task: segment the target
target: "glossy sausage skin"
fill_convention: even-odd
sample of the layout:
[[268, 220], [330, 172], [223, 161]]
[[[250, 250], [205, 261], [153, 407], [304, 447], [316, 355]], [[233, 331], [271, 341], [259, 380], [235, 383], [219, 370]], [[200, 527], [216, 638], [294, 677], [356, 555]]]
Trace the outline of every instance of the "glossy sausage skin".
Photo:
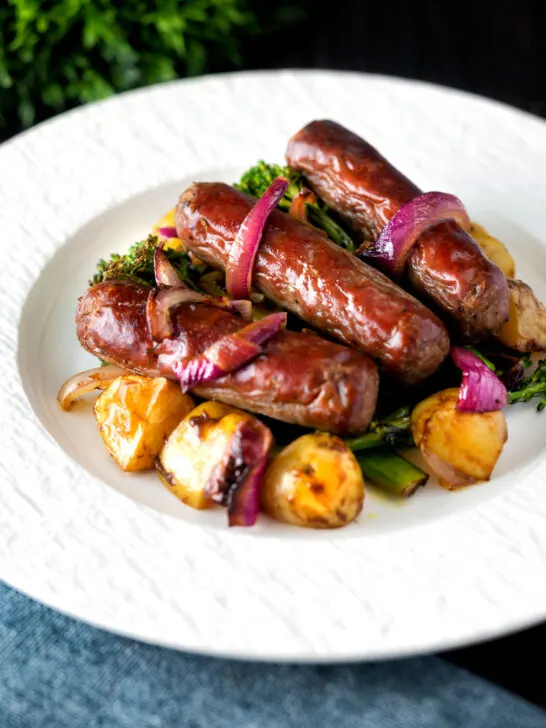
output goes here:
[[[297, 133], [289, 142], [286, 155], [288, 164], [303, 173], [319, 196], [333, 209], [340, 213], [353, 228], [367, 239], [376, 239], [384, 226], [402, 205], [421, 193], [420, 189], [397, 170], [368, 143], [340, 125], [331, 121], [314, 121]], [[426, 302], [433, 302], [438, 309], [450, 315], [459, 334], [466, 340], [479, 341], [498, 332], [508, 317], [509, 291], [505, 278], [499, 268], [488, 260], [472, 237], [456, 224], [450, 222], [437, 225], [424, 234], [410, 252], [407, 269], [410, 283], [417, 296]]]
[[[437, 317], [414, 298], [381, 274], [306, 225], [276, 209], [269, 217], [261, 240], [254, 268], [253, 284], [271, 300], [296, 314], [316, 328], [325, 332], [345, 343], [358, 347], [379, 361], [383, 369], [407, 384], [425, 379], [436, 370], [448, 352], [449, 340], [444, 327]], [[195, 254], [217, 268], [224, 269], [237, 231], [256, 200], [223, 183], [199, 183], [191, 186], [181, 197], [176, 209], [175, 220], [178, 235]]]
[[[378, 389], [378, 377], [376, 364], [363, 353], [324, 339], [313, 333], [297, 333], [284, 330], [266, 344], [265, 353], [236, 372], [193, 390], [198, 395], [288, 422], [340, 434], [355, 434], [366, 429], [375, 411]], [[222, 309], [202, 304], [185, 304], [174, 312], [176, 337], [155, 347], [149, 335], [146, 318], [146, 305], [149, 289], [131, 282], [104, 282], [91, 287], [79, 301], [76, 318], [78, 338], [82, 346], [91, 354], [140, 374], [173, 378], [170, 366], [173, 360], [184, 360], [200, 353], [221, 336], [238, 330], [246, 324], [241, 318]]]

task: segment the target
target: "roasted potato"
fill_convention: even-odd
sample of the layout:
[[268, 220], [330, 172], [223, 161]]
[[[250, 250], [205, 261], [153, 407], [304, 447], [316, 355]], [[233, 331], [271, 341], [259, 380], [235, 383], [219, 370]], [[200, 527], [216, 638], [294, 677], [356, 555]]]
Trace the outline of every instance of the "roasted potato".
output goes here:
[[[193, 409], [171, 434], [157, 460], [156, 467], [164, 484], [176, 497], [193, 508], [204, 509], [212, 505], [214, 500], [230, 507], [233, 494], [242, 483], [253, 466], [252, 459], [253, 455], [267, 454], [273, 440], [268, 429], [252, 415], [210, 400]], [[246, 450], [244, 440], [250, 434], [255, 436], [254, 443], [258, 446], [250, 453]]]
[[513, 278], [515, 275], [515, 262], [505, 245], [500, 241], [488, 233], [486, 229], [473, 221], [469, 232], [476, 241], [489, 260], [497, 265], [506, 277]]
[[508, 279], [510, 295], [509, 320], [503, 326], [498, 336], [499, 340], [507, 346], [522, 352], [546, 351], [546, 307], [537, 299], [532, 290], [528, 285], [519, 280]]
[[456, 410], [459, 393], [457, 387], [438, 392], [418, 404], [412, 412], [412, 430], [415, 441], [430, 468], [437, 476], [441, 485], [445, 488], [451, 490], [489, 479], [507, 439], [507, 427], [502, 411], [483, 413], [463, 413]]
[[194, 406], [192, 399], [181, 392], [180, 388], [176, 383], [161, 377], [153, 378], [134, 375], [124, 375], [114, 380], [95, 402], [94, 411], [100, 434], [108, 450], [123, 471], [135, 471], [153, 468], [155, 459], [162, 448], [166, 438], [181, 420]]
[[301, 526], [320, 529], [341, 527], [354, 520], [362, 510], [364, 498], [364, 482], [361, 470], [352, 452], [340, 438], [323, 433], [303, 435], [291, 443], [276, 456], [267, 468], [262, 485], [261, 496], [262, 507], [270, 515], [277, 520]]

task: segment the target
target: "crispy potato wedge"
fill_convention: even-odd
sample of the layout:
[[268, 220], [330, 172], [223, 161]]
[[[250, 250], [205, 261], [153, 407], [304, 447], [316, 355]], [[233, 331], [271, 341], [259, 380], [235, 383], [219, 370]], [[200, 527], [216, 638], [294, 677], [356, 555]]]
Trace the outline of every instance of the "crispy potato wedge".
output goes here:
[[441, 485], [445, 488], [451, 490], [479, 482], [489, 480], [507, 439], [507, 431], [506, 422], [502, 411], [483, 413], [463, 413], [456, 410], [459, 392], [458, 387], [438, 392], [418, 404], [412, 412], [412, 428], [414, 439], [428, 465], [437, 476]]
[[471, 222], [470, 234], [476, 241], [488, 258], [499, 267], [506, 277], [514, 278], [516, 269], [515, 262], [505, 245], [501, 241], [489, 234], [487, 230], [477, 223]]
[[252, 415], [214, 401], [203, 403], [190, 412], [169, 437], [156, 462], [156, 466], [162, 481], [171, 492], [184, 503], [196, 509], [209, 508], [215, 500], [230, 507], [232, 494], [245, 479], [251, 463], [245, 462], [248, 458], [242, 440], [250, 431], [260, 439], [258, 452], [268, 451], [272, 443], [272, 436], [268, 429]]
[[546, 306], [538, 300], [530, 287], [526, 284], [519, 280], [508, 279], [510, 294], [509, 319], [503, 326], [498, 335], [499, 340], [507, 346], [522, 352], [529, 352], [546, 351]]
[[152, 378], [135, 375], [124, 375], [114, 380], [95, 402], [94, 412], [100, 434], [108, 450], [123, 471], [135, 471], [153, 468], [155, 459], [162, 448], [167, 437], [181, 420], [194, 406], [193, 400], [182, 392], [177, 384], [162, 377]]
[[362, 510], [364, 498], [364, 482], [361, 470], [352, 452], [340, 438], [323, 433], [305, 434], [291, 443], [276, 456], [267, 468], [262, 485], [261, 496], [262, 508], [274, 518], [280, 521], [310, 528], [323, 529], [341, 527], [354, 520]]

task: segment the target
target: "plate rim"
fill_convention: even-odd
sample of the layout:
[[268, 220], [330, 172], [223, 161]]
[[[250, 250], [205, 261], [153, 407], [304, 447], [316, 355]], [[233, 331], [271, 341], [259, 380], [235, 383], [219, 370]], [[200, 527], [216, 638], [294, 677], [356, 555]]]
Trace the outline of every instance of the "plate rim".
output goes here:
[[[171, 88], [190, 87], [198, 87], [208, 83], [227, 82], [244, 78], [257, 79], [266, 75], [270, 77], [323, 77], [332, 79], [341, 76], [349, 78], [365, 79], [389, 85], [400, 84], [408, 88], [423, 86], [432, 90], [469, 98], [489, 106], [497, 106], [513, 115], [519, 115], [527, 120], [538, 124], [543, 133], [546, 129], [546, 122], [525, 111], [513, 108], [503, 102], [485, 99], [479, 95], [426, 82], [379, 74], [365, 74], [347, 71], [342, 72], [301, 69], [284, 69], [280, 70], [233, 72], [218, 74], [211, 74], [198, 78], [186, 79], [134, 90], [61, 114], [38, 125], [5, 142], [0, 148], [0, 162], [9, 151], [16, 150], [25, 145], [29, 139], [33, 142], [44, 133], [44, 129], [54, 129], [67, 123], [67, 119], [79, 119], [85, 124], [90, 115], [95, 115], [99, 108], [112, 108], [130, 103], [141, 96], [145, 98], [159, 89], [164, 93], [168, 93]], [[329, 662], [391, 658], [423, 653], [436, 649], [450, 649], [473, 640], [466, 635], [455, 639], [451, 642], [445, 636], [438, 642], [427, 643], [421, 639], [422, 646], [389, 647], [363, 653], [361, 647], [353, 654], [346, 649], [337, 654], [330, 649], [327, 654], [317, 653], [301, 654], [301, 650], [273, 653], [253, 652], [246, 648], [238, 655], [232, 646], [225, 648], [219, 645], [191, 646], [191, 651], [195, 653], [258, 660], [276, 660], [300, 662]], [[170, 641], [122, 630], [113, 617], [113, 624], [106, 626], [104, 618], [95, 622], [87, 616], [83, 616], [76, 611], [64, 608], [56, 602], [55, 597], [50, 593], [44, 597], [40, 589], [28, 589], [18, 583], [17, 578], [10, 578], [11, 572], [6, 566], [6, 559], [0, 555], [0, 576], [4, 581], [20, 591], [63, 613], [97, 627], [101, 628], [143, 641], [179, 649], [186, 649], [178, 640]], [[491, 629], [490, 633], [484, 633], [483, 629], [475, 639], [489, 639], [513, 630], [526, 627], [546, 617], [546, 600], [540, 610], [520, 619], [515, 618], [508, 627], [506, 617], [503, 624]], [[65, 464], [69, 456], [63, 452], [52, 455], [54, 463], [62, 463], [72, 476], [79, 466]], [[120, 499], [126, 500], [123, 496], [102, 485], [102, 489], [107, 491], [108, 495], [103, 492], [99, 502], [110, 502], [112, 495]], [[44, 251], [42, 256], [37, 262], [38, 269], [47, 257], [47, 253], [57, 248], [55, 242], [52, 247]], [[85, 480], [98, 486], [102, 484], [94, 478], [86, 473]], [[149, 521], [164, 521], [151, 512]], [[545, 486], [546, 480], [536, 477], [537, 484]], [[539, 466], [539, 462], [531, 475], [534, 481]], [[5, 417], [0, 415], [0, 424], [5, 425]], [[426, 528], [437, 528], [436, 524], [429, 524]], [[392, 535], [378, 536], [378, 538], [392, 538]], [[0, 324], [0, 331], [5, 330], [5, 324]], [[61, 448], [55, 443], [52, 450]], [[85, 220], [78, 227], [82, 226], [89, 221]], [[16, 348], [14, 356], [19, 356]], [[138, 506], [138, 511], [146, 507]], [[44, 437], [49, 438], [48, 434], [44, 432]], [[192, 535], [196, 532], [190, 528]], [[134, 505], [130, 510], [135, 511]], [[468, 520], [475, 521], [475, 517]], [[265, 543], [271, 539], [264, 539]], [[476, 513], [478, 520], [480, 515]]]

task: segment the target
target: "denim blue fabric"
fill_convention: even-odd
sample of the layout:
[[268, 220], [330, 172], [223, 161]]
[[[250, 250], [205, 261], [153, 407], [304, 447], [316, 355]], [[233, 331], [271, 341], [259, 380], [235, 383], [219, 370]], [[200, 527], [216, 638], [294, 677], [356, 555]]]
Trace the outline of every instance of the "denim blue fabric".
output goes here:
[[0, 584], [0, 728], [253, 728], [546, 728], [546, 714], [516, 697], [434, 656], [381, 663], [328, 666], [276, 665], [200, 657], [146, 645], [92, 628], [59, 614]]

